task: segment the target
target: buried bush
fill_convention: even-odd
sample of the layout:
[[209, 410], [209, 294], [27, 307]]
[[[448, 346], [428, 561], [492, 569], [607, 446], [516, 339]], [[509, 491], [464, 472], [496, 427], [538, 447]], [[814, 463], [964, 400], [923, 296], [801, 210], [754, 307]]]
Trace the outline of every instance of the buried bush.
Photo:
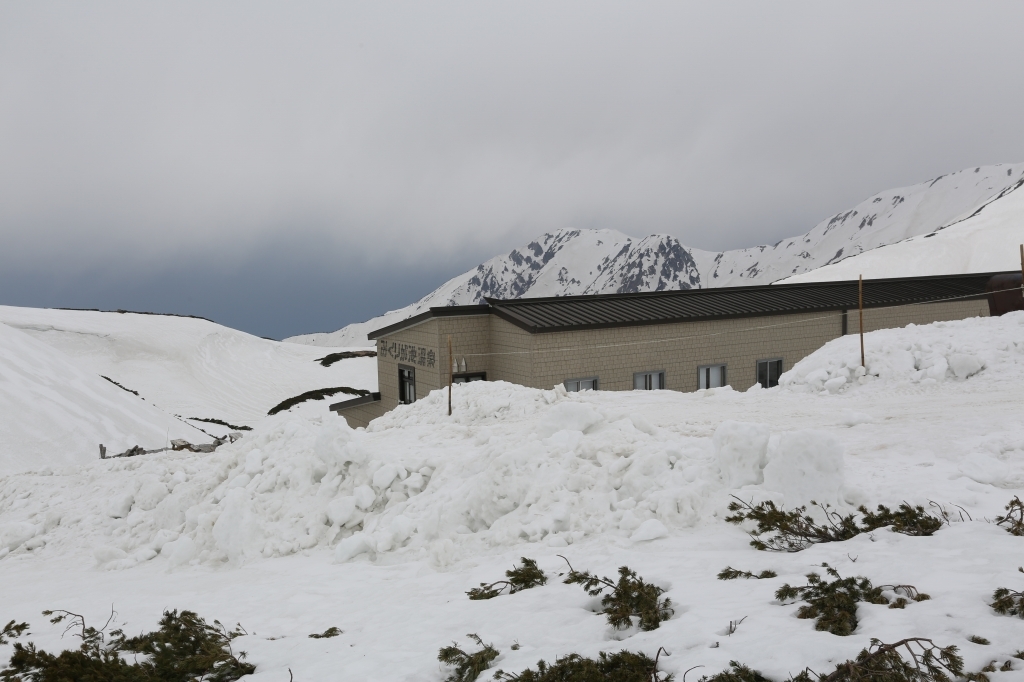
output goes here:
[[777, 577], [777, 573], [771, 570], [764, 570], [757, 574], [732, 568], [728, 566], [717, 574], [718, 580], [730, 580], [742, 578], [747, 579], [765, 579]]
[[[978, 682], [986, 678], [980, 673], [963, 673], [963, 662], [955, 646], [938, 647], [929, 638], [907, 638], [891, 644], [886, 644], [877, 639], [872, 639], [869, 648], [861, 651], [855, 659], [838, 664], [833, 672], [821, 675], [809, 668], [790, 678], [790, 682], [949, 682], [956, 678], [964, 678]], [[701, 678], [701, 682], [770, 682], [759, 672], [732, 660], [730, 669], [709, 677]]]
[[[903, 608], [909, 600], [922, 601], [929, 599], [928, 595], [919, 593], [915, 587], [908, 585], [891, 585], [873, 586], [868, 578], [860, 577], [842, 578], [836, 570], [826, 564], [822, 564], [827, 574], [835, 579], [831, 582], [824, 580], [816, 573], [807, 574], [808, 585], [801, 587], [796, 587], [786, 584], [776, 591], [776, 598], [783, 602], [799, 599], [808, 602], [797, 610], [797, 618], [815, 619], [815, 630], [826, 631], [839, 636], [851, 635], [857, 627], [857, 603], [862, 601], [877, 604], [889, 604], [891, 608]], [[895, 592], [898, 597], [892, 602], [882, 593], [887, 590]]]
[[463, 650], [454, 642], [452, 646], [444, 647], [439, 651], [438, 658], [440, 662], [455, 668], [450, 675], [446, 678], [445, 682], [471, 682], [479, 676], [499, 654], [499, 651], [489, 644], [484, 644], [479, 636], [471, 633], [466, 636], [473, 640], [482, 648], [478, 652], [470, 653]]
[[755, 505], [734, 497], [728, 508], [733, 513], [725, 518], [727, 522], [738, 524], [748, 521], [756, 522], [756, 528], [750, 533], [752, 546], [759, 550], [793, 552], [801, 551], [814, 544], [845, 541], [863, 533], [889, 526], [892, 531], [907, 535], [930, 536], [949, 520], [944, 512], [930, 513], [920, 506], [912, 507], [904, 502], [894, 511], [880, 504], [874, 513], [862, 506], [857, 509], [863, 518], [858, 522], [854, 514], [842, 515], [826, 504], [811, 503], [824, 515], [824, 523], [818, 524], [807, 512], [807, 505], [787, 511], [769, 500]]
[[[29, 644], [16, 643], [8, 667], [0, 672], [0, 680], [25, 682], [44, 682], [70, 680], [82, 682], [194, 682], [201, 680], [212, 682], [232, 682], [255, 671], [255, 666], [245, 661], [246, 653], [233, 653], [231, 640], [246, 633], [238, 626], [230, 631], [217, 620], [211, 625], [191, 611], [165, 611], [158, 630], [128, 639], [121, 630], [113, 630], [108, 637], [103, 630], [87, 626], [81, 615], [61, 610], [44, 612], [54, 624], [62, 624], [82, 641], [78, 649], [65, 651], [55, 655]], [[129, 663], [123, 654], [144, 654]]]
[[920, 505], [912, 507], [904, 501], [894, 512], [884, 505], [879, 505], [874, 513], [862, 506], [857, 509], [863, 516], [861, 523], [864, 532], [891, 526], [891, 531], [912, 536], [931, 536], [949, 521], [946, 514], [940, 510], [937, 514], [929, 513]]
[[342, 632], [338, 627], [334, 626], [328, 628], [322, 633], [315, 633], [308, 635], [309, 638], [318, 639], [332, 638], [340, 635]]
[[572, 654], [556, 659], [555, 663], [549, 665], [543, 660], [539, 661], [536, 670], [528, 669], [518, 674], [507, 673], [500, 670], [496, 671], [494, 679], [509, 682], [670, 682], [674, 679], [673, 675], [661, 673], [658, 669], [658, 658], [663, 650], [659, 650], [658, 657], [653, 659], [645, 654], [623, 650], [610, 655], [601, 651], [596, 659], [584, 657], [578, 654]]
[[535, 560], [521, 557], [522, 566], [515, 567], [505, 572], [506, 580], [489, 583], [481, 583], [480, 587], [471, 589], [467, 594], [471, 600], [481, 600], [488, 599], [498, 596], [506, 589], [512, 594], [546, 584], [547, 578], [543, 572], [538, 568]]
[[1017, 495], [1005, 507], [1006, 515], [996, 517], [996, 521], [997, 525], [1004, 526], [1006, 531], [1016, 536], [1024, 536], [1024, 504]]
[[16, 639], [22, 635], [29, 628], [29, 624], [24, 622], [18, 623], [14, 620], [10, 620], [0, 632], [0, 645], [8, 644], [10, 640]]
[[1002, 615], [1010, 615], [1024, 618], [1024, 593], [1006, 588], [999, 588], [994, 591], [992, 607], [996, 612]]
[[610, 591], [602, 597], [602, 613], [606, 615], [608, 623], [616, 629], [628, 629], [633, 623], [631, 618], [638, 617], [640, 629], [646, 631], [657, 629], [662, 621], [668, 620], [674, 612], [669, 598], [661, 599], [664, 589], [646, 582], [626, 566], [619, 567], [619, 581], [613, 582], [611, 578], [597, 576], [587, 571], [576, 571], [563, 556], [570, 569], [568, 576], [564, 582], [568, 584], [580, 584], [589, 595], [597, 596], [606, 590]]

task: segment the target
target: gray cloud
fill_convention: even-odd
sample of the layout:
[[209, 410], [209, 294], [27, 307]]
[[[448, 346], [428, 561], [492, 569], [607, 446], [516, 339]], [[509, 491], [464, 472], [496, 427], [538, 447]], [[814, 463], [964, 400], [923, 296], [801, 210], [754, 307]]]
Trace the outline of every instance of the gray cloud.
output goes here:
[[320, 267], [327, 282], [339, 266], [362, 278], [385, 268], [439, 284], [445, 266], [459, 267], [559, 227], [610, 227], [635, 235], [665, 231], [698, 248], [722, 249], [776, 241], [878, 191], [973, 165], [1024, 159], [1017, 31], [1024, 22], [1022, 3], [865, 2], [849, 3], [392, 3], [259, 4], [247, 3], [5, 3], [0, 11], [0, 269], [64, 278], [127, 277], [189, 270], [182, 263], [201, 261], [234, 273], [266, 262], [266, 245], [301, 240], [317, 245], [317, 258], [285, 260], [306, 273]]

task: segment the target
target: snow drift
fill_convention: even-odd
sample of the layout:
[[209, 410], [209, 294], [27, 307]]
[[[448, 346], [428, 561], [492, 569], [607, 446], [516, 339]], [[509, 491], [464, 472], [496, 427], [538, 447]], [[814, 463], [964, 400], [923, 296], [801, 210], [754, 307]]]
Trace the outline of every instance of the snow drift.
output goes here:
[[11, 327], [0, 324], [0, 472], [7, 472], [84, 463], [99, 458], [98, 445], [104, 443], [112, 455], [140, 443], [150, 448], [163, 447], [168, 439], [183, 438], [192, 442], [208, 442], [210, 437], [98, 376], [84, 371], [60, 352]]
[[[868, 373], [830, 392], [828, 385], [859, 360], [854, 336], [830, 343], [786, 373], [780, 388], [742, 393], [726, 388], [681, 394], [666, 391], [621, 393], [544, 391], [501, 382], [479, 382], [455, 387], [453, 417], [447, 417], [446, 396], [440, 391], [384, 415], [365, 429], [351, 430], [341, 419], [282, 414], [268, 419], [244, 439], [208, 455], [181, 453], [91, 463], [81, 468], [0, 478], [3, 552], [54, 552], [89, 555], [104, 568], [125, 568], [160, 557], [167, 565], [240, 563], [323, 548], [341, 563], [366, 556], [378, 561], [427, 556], [438, 566], [484, 550], [533, 543], [559, 548], [598, 535], [624, 544], [644, 542], [711, 520], [725, 509], [730, 494], [773, 499], [790, 507], [814, 500], [849, 509], [892, 487], [878, 502], [893, 504], [908, 496], [902, 480], [874, 470], [860, 440], [852, 466], [847, 431], [823, 431], [820, 420], [811, 428], [722, 419], [722, 410], [757, 415], [767, 410], [834, 414], [846, 407], [840, 425], [874, 429], [872, 417], [849, 409], [849, 405], [878, 405], [886, 397], [929, 387], [945, 390], [942, 401], [955, 404], [972, 391], [992, 393], [1000, 386], [1019, 386], [1024, 378], [1024, 312], [1011, 315], [872, 332], [868, 336]], [[940, 468], [929, 454], [921, 464], [945, 482], [963, 476], [1004, 489], [1024, 482], [1024, 472], [1015, 453], [1024, 452], [1024, 432], [987, 427]], [[646, 416], [657, 410], [664, 417], [658, 427]], [[916, 482], [924, 470], [907, 464]]]
[[[0, 322], [21, 330], [38, 344], [58, 350], [81, 370], [108, 377], [139, 393], [142, 398], [170, 413], [186, 417], [215, 418], [244, 425], [263, 419], [269, 409], [286, 399], [310, 390], [341, 386], [376, 391], [376, 364], [374, 358], [350, 358], [325, 367], [315, 361], [336, 349], [315, 348], [263, 339], [203, 319], [166, 315], [25, 308], [0, 305]], [[197, 423], [202, 429], [211, 430], [209, 424]]]

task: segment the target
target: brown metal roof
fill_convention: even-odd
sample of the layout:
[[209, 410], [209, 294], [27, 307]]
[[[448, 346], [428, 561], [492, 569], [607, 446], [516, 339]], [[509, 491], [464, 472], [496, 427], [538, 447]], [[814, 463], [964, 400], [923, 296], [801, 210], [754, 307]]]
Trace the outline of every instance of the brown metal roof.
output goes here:
[[[677, 322], [850, 309], [856, 309], [858, 304], [858, 281], [794, 284], [783, 284], [622, 294], [572, 296], [507, 300], [486, 299], [488, 306], [461, 306], [431, 308], [430, 312], [371, 333], [368, 338], [375, 339], [431, 317], [490, 312], [532, 333], [660, 324]], [[994, 273], [979, 274], [864, 280], [864, 304], [867, 308], [984, 296], [987, 283]]]

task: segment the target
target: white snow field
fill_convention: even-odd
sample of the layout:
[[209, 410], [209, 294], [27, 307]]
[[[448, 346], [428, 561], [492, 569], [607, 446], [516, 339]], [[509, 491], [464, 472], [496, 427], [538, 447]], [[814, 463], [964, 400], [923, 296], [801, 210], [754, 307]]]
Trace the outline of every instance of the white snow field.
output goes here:
[[211, 441], [207, 435], [145, 401], [117, 387], [96, 374], [84, 371], [60, 352], [13, 328], [0, 323], [0, 473], [82, 464], [99, 458], [99, 444], [105, 444], [111, 455], [145, 442], [151, 448], [164, 447], [169, 439], [181, 438], [198, 443]]
[[[1015, 249], [1024, 223], [1024, 205], [1002, 199], [1021, 186], [1024, 163], [971, 167], [907, 187], [882, 191], [851, 208], [824, 219], [808, 232], [772, 244], [715, 253], [689, 247], [668, 234], [635, 238], [615, 230], [562, 229], [542, 236], [530, 244], [493, 258], [467, 272], [453, 278], [413, 304], [330, 333], [305, 334], [285, 340], [312, 345], [369, 346], [366, 334], [435, 307], [482, 303], [484, 297], [507, 299], [526, 297], [619, 293], [767, 284], [793, 275], [791, 282], [857, 278], [858, 270], [830, 265], [911, 238], [909, 246], [877, 253], [877, 262], [886, 264], [883, 277], [1015, 269], [1009, 248]], [[921, 235], [929, 235], [980, 211], [979, 218], [995, 212], [997, 200], [1001, 219], [977, 224], [978, 228], [944, 236], [945, 256], [935, 259], [936, 250], [923, 249]]]
[[[265, 417], [269, 409], [284, 400], [310, 390], [341, 386], [374, 391], [377, 385], [376, 362], [373, 357], [349, 358], [325, 367], [315, 360], [346, 348], [317, 348], [263, 339], [204, 319], [165, 315], [45, 309], [0, 306], [0, 323], [17, 328], [40, 343], [64, 353], [78, 367], [93, 374], [107, 376], [168, 413], [185, 417], [214, 418], [240, 425], [252, 425]], [[198, 426], [217, 435], [225, 428], [195, 421]]]
[[[154, 627], [162, 609], [186, 608], [226, 623], [241, 622], [250, 634], [234, 642], [257, 665], [256, 680], [325, 680], [443, 681], [449, 671], [436, 661], [438, 649], [475, 632], [502, 652], [492, 667], [514, 672], [571, 652], [668, 649], [659, 665], [666, 672], [711, 675], [740, 660], [780, 682], [806, 667], [826, 673], [877, 638], [887, 642], [916, 635], [961, 648], [968, 671], [1010, 660], [1015, 671], [990, 673], [995, 681], [1024, 679], [1024, 663], [1010, 657], [1024, 645], [1024, 619], [996, 616], [988, 604], [996, 587], [1023, 588], [1024, 537], [1014, 537], [991, 521], [1024, 486], [1024, 313], [868, 333], [866, 374], [860, 370], [857, 337], [837, 339], [789, 370], [777, 389], [573, 393], [484, 382], [455, 386], [452, 418], [441, 390], [353, 432], [342, 420], [309, 407], [267, 419], [242, 439], [211, 454], [167, 453], [0, 477], [0, 619], [31, 622], [30, 640], [47, 649], [77, 646], [38, 613], [45, 608], [68, 608], [94, 622], [106, 620], [112, 606], [128, 634]], [[908, 537], [885, 529], [789, 554], [755, 551], [743, 529], [723, 521], [731, 495], [792, 505], [826, 500], [845, 513], [862, 504], [937, 503], [952, 513], [952, 522], [931, 537]], [[823, 562], [878, 584], [912, 584], [932, 598], [900, 609], [860, 603], [858, 629], [848, 638], [814, 630], [813, 621], [794, 618], [798, 605], [777, 603], [773, 593], [784, 583], [799, 584]], [[567, 567], [560, 554], [576, 567], [611, 576], [623, 564], [666, 589], [676, 614], [654, 631], [613, 631], [595, 610], [601, 601], [560, 580]], [[522, 556], [535, 558], [551, 578], [546, 586], [486, 601], [468, 601], [465, 590], [497, 579]], [[775, 579], [720, 581], [714, 576], [725, 567], [779, 572]], [[333, 625], [344, 631], [330, 640], [307, 637]], [[989, 646], [967, 641], [973, 634], [992, 640]]]
[[856, 279], [860, 275], [870, 278], [923, 276], [953, 273], [980, 273], [1022, 269], [1019, 247], [1024, 241], [1024, 182], [1018, 182], [999, 197], [975, 212], [938, 230], [890, 244], [781, 281], [787, 283]]

